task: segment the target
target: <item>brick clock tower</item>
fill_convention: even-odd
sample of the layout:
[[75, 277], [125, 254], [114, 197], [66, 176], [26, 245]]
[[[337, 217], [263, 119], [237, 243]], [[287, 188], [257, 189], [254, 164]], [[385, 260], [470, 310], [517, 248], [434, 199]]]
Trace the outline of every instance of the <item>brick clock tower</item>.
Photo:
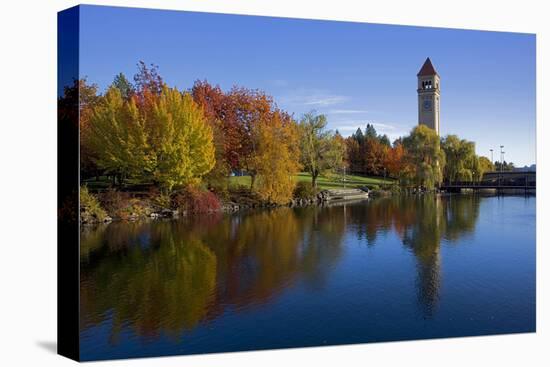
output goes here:
[[423, 124], [435, 130], [438, 135], [440, 134], [440, 78], [432, 64], [430, 58], [427, 58], [417, 75], [418, 83], [417, 91], [418, 95], [418, 123]]

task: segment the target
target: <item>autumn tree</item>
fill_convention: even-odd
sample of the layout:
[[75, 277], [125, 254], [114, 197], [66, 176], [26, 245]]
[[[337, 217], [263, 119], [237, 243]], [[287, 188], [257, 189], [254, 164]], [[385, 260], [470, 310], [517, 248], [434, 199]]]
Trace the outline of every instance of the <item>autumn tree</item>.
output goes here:
[[193, 98], [203, 109], [208, 121], [215, 126], [214, 133], [219, 132], [219, 136], [215, 139], [217, 146], [223, 147], [223, 155], [220, 150], [216, 154], [223, 157], [224, 162], [216, 165], [221, 165], [220, 172], [225, 167], [230, 171], [244, 171], [251, 176], [251, 189], [254, 185], [257, 173], [256, 162], [255, 158], [258, 148], [256, 132], [256, 127], [263, 121], [270, 120], [277, 109], [274, 104], [272, 98], [263, 92], [235, 86], [229, 92], [223, 92], [218, 85], [214, 87], [205, 81], [197, 81], [192, 89]]
[[360, 128], [346, 140], [347, 150], [347, 159], [352, 172], [373, 175], [381, 175], [387, 172], [387, 167], [385, 167], [385, 161], [391, 147], [391, 144], [387, 135], [379, 135], [376, 130], [373, 124], [366, 124], [365, 133]]
[[206, 81], [196, 81], [191, 89], [191, 93], [195, 102], [202, 108], [207, 122], [212, 128], [216, 162], [214, 167], [207, 176], [206, 179], [211, 186], [227, 185], [227, 178], [231, 170], [238, 169], [240, 138], [241, 135], [235, 114], [230, 111], [231, 105], [227, 96], [219, 86], [213, 86]]
[[137, 93], [143, 93], [146, 89], [155, 95], [159, 95], [163, 92], [164, 82], [158, 71], [158, 66], [154, 64], [150, 64], [148, 67], [144, 61], [140, 61], [137, 65], [138, 71], [134, 76], [134, 88]]
[[206, 121], [202, 110], [193, 100], [192, 96], [188, 93], [182, 93], [175, 89], [164, 87], [158, 100], [155, 104], [149, 125], [149, 140], [154, 156], [153, 180], [169, 191], [175, 186], [195, 184], [215, 166], [215, 152], [212, 129]]
[[141, 117], [138, 109], [134, 101], [125, 102], [119, 90], [111, 86], [93, 110], [90, 119], [89, 132], [87, 139], [90, 148], [93, 152], [95, 163], [108, 174], [118, 178], [119, 185], [125, 178], [140, 175], [152, 169], [152, 164], [147, 137], [145, 122]]
[[255, 143], [256, 148], [254, 157], [252, 158], [257, 177], [257, 183], [254, 189], [262, 199], [270, 203], [285, 204], [291, 200], [293, 191], [296, 184], [294, 177], [299, 171], [300, 165], [296, 158], [299, 154], [298, 148], [299, 142], [299, 135], [297, 126], [291, 118], [287, 115], [276, 110], [269, 119], [262, 119], [254, 128]]
[[300, 131], [300, 139], [301, 161], [305, 170], [310, 173], [312, 181], [312, 187], [316, 188], [317, 177], [328, 171], [335, 170], [342, 167], [344, 157], [345, 147], [341, 140], [336, 138], [330, 131], [326, 130], [327, 121], [325, 115], [316, 115], [313, 111], [304, 115], [301, 120], [299, 125]]
[[359, 141], [353, 135], [345, 139], [347, 156], [346, 155], [346, 159], [350, 171], [355, 173], [363, 171], [364, 163], [364, 159], [361, 154], [361, 149], [362, 145], [360, 145]]
[[388, 150], [388, 154], [385, 157], [384, 165], [386, 168], [389, 175], [390, 176], [395, 178], [399, 178], [400, 174], [404, 168], [405, 164], [406, 153], [402, 143], [398, 141], [398, 143]]
[[385, 145], [383, 145], [377, 137], [373, 138], [373, 137], [367, 135], [367, 137], [365, 140], [363, 151], [365, 165], [364, 168], [364, 173], [374, 175], [379, 175], [383, 174], [385, 168], [384, 164], [389, 148]]
[[254, 186], [256, 178], [259, 171], [258, 162], [256, 158], [259, 153], [260, 145], [258, 142], [257, 129], [261, 124], [274, 118], [274, 113], [280, 113], [283, 122], [291, 118], [287, 114], [277, 110], [274, 104], [272, 97], [259, 90], [255, 90], [239, 87], [233, 87], [228, 94], [232, 113], [236, 119], [239, 133], [239, 144], [236, 150], [238, 154], [238, 168], [246, 171], [251, 177], [251, 190]]
[[107, 173], [117, 177], [120, 185], [127, 177], [133, 177], [143, 181], [151, 180], [167, 191], [176, 186], [198, 183], [202, 177], [210, 171], [214, 165], [214, 147], [211, 127], [207, 124], [202, 110], [193, 100], [190, 94], [164, 87], [160, 95], [156, 96], [147, 90], [125, 102], [119, 89], [112, 86], [94, 109], [91, 117], [89, 142], [94, 154], [97, 165]]
[[100, 174], [102, 172], [95, 163], [95, 158], [88, 142], [88, 137], [90, 129], [90, 119], [93, 108], [97, 105], [101, 98], [98, 94], [98, 86], [93, 83], [88, 83], [87, 79], [85, 78], [79, 80], [75, 80], [73, 86], [65, 88], [64, 95], [61, 99], [62, 104], [68, 101], [76, 101], [78, 104], [78, 108], [71, 111], [79, 111], [79, 117], [74, 116], [74, 122], [78, 120], [80, 136], [80, 167], [81, 177], [86, 178], [91, 176]]

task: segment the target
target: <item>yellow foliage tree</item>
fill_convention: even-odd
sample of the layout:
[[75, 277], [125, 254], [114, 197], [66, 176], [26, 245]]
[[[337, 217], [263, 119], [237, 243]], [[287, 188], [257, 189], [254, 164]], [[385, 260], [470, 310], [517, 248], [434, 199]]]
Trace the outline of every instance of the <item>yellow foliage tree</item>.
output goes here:
[[102, 98], [93, 111], [90, 118], [89, 132], [87, 136], [87, 142], [92, 150], [98, 167], [119, 178], [119, 183], [125, 178], [140, 175], [144, 172], [150, 171], [153, 165], [153, 158], [150, 153], [150, 147], [147, 140], [146, 124], [139, 111], [134, 101], [125, 102], [117, 88], [110, 88]]
[[205, 119], [202, 109], [196, 104], [188, 93], [183, 94], [177, 90], [164, 87], [159, 96], [147, 95], [147, 99], [131, 98], [125, 101], [119, 89], [111, 87], [102, 98], [93, 111], [87, 140], [97, 159], [96, 164], [107, 173], [117, 176], [120, 182], [127, 177], [134, 177], [144, 181], [152, 180], [162, 188], [169, 191], [175, 186], [198, 183], [202, 177], [212, 169], [215, 163], [213, 136], [212, 129]]
[[175, 89], [164, 87], [162, 92], [153, 109], [150, 124], [150, 140], [155, 156], [155, 168], [153, 174], [154, 179], [163, 188], [170, 190], [175, 186], [191, 184], [195, 184], [215, 166], [215, 152], [212, 129], [205, 119], [202, 109], [194, 102], [192, 96], [188, 93], [182, 93]]
[[260, 122], [255, 129], [256, 145], [256, 153], [254, 157], [254, 164], [257, 169], [257, 183], [254, 188], [261, 198], [271, 203], [280, 204], [288, 203], [291, 199], [296, 183], [293, 177], [301, 167], [299, 161], [299, 136], [296, 123], [288, 116], [277, 111], [267, 119]]

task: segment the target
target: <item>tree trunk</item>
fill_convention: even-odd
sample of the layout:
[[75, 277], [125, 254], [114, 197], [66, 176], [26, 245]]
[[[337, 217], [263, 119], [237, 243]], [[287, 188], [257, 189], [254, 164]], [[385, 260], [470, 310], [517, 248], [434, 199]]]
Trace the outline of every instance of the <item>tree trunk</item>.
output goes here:
[[255, 174], [251, 174], [251, 180], [250, 191], [252, 191], [255, 183], [256, 176]]
[[312, 173], [312, 186], [315, 190], [317, 187], [317, 181], [318, 173]]
[[120, 173], [117, 175], [118, 185], [121, 190], [123, 186], [123, 175], [124, 174]]

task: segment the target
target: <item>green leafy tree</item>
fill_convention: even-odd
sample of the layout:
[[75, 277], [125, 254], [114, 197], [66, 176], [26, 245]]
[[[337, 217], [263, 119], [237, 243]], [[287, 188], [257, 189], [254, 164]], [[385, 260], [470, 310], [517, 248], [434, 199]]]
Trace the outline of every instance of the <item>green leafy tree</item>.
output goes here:
[[379, 138], [381, 144], [388, 147], [391, 147], [392, 145], [387, 135], [385, 133], [383, 136], [382, 134]]
[[315, 189], [318, 176], [323, 174], [328, 171], [334, 170], [342, 167], [345, 151], [345, 146], [342, 140], [335, 137], [337, 136], [326, 130], [327, 121], [325, 115], [316, 115], [313, 111], [304, 115], [299, 124], [300, 132], [301, 161], [306, 171], [310, 173], [312, 180], [312, 185]]
[[372, 124], [367, 124], [365, 131], [365, 138], [368, 139], [377, 139], [378, 137], [377, 131], [376, 130]]
[[480, 181], [482, 180], [484, 173], [496, 170], [494, 166], [488, 158], [483, 156], [479, 156], [481, 157], [478, 157], [478, 171], [476, 174], [476, 178]]
[[440, 149], [440, 141], [439, 137], [435, 131], [424, 125], [419, 125], [413, 129], [409, 136], [403, 138], [403, 144], [407, 152], [407, 159], [410, 166], [410, 173], [409, 182], [415, 185], [419, 185], [431, 189], [442, 181], [442, 172], [445, 166], [445, 155], [442, 149]]
[[123, 73], [118, 73], [120, 74], [116, 75], [113, 81], [112, 86], [120, 91], [121, 94], [124, 100], [129, 100], [131, 96], [135, 93], [134, 87], [133, 86], [125, 76]]
[[476, 155], [475, 154], [475, 143], [462, 139], [455, 135], [448, 135], [441, 141], [441, 146], [445, 153], [446, 163], [444, 173], [445, 179], [451, 183], [459, 180], [462, 181], [472, 181], [476, 173], [479, 177], [479, 169]]
[[500, 161], [496, 161], [494, 165], [496, 170], [499, 171], [510, 171], [514, 170], [515, 166], [513, 162], [508, 162], [504, 161], [501, 163]]
[[352, 133], [352, 138], [359, 144], [357, 145], [362, 145], [364, 142], [365, 137], [361, 129], [362, 128], [357, 128], [356, 132], [353, 135]]

